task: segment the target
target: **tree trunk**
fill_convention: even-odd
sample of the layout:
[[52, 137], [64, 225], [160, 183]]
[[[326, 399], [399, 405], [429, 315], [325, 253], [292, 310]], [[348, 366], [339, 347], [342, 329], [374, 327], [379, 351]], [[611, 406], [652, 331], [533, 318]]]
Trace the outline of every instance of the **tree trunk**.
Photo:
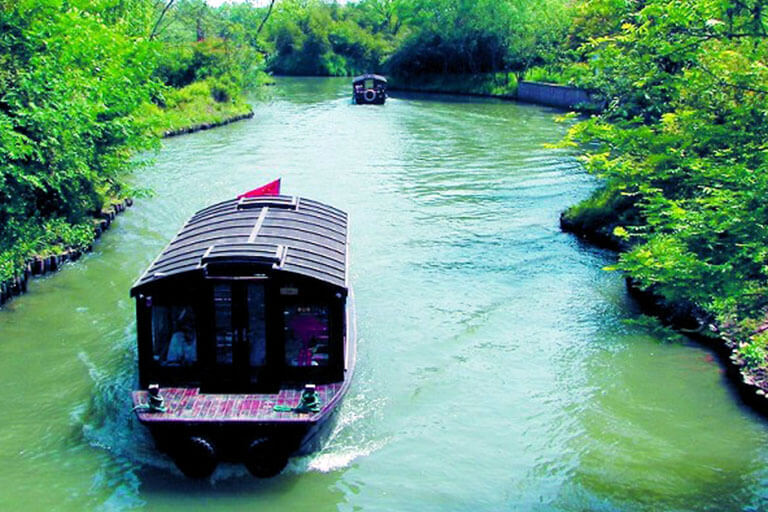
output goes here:
[[161, 23], [164, 17], [173, 4], [175, 0], [168, 0], [168, 2], [163, 9], [150, 34], [149, 39], [153, 40], [156, 36]]
[[271, 0], [269, 7], [265, 16], [259, 26], [256, 33], [256, 37], [258, 37], [266, 22], [270, 16], [276, 0]]
[[197, 41], [199, 42], [205, 40], [205, 32], [202, 25], [202, 21], [200, 17], [196, 21], [196, 33]]

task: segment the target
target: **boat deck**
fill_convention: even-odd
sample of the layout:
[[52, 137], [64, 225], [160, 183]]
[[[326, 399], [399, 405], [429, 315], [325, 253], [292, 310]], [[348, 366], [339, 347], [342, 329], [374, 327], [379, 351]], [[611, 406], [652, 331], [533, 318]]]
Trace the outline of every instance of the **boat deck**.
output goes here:
[[[310, 423], [318, 420], [341, 398], [342, 382], [318, 385], [316, 389], [321, 408], [317, 413], [300, 413], [292, 411], [275, 411], [275, 406], [279, 406], [292, 408], [298, 405], [303, 389], [284, 389], [275, 394], [201, 394], [199, 388], [161, 388], [160, 392], [164, 400], [165, 412], [151, 412], [137, 408], [137, 416], [141, 422], [247, 422]], [[148, 391], [133, 391], [133, 404], [138, 407], [148, 403]]]

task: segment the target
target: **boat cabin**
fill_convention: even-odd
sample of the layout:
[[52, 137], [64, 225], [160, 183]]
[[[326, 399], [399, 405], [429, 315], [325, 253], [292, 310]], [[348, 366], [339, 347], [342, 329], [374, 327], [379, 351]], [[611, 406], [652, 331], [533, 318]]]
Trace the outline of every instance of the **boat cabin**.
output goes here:
[[387, 79], [381, 75], [371, 74], [366, 74], [353, 78], [353, 101], [357, 104], [383, 104], [387, 96], [386, 92], [387, 88]]
[[156, 383], [162, 388], [199, 388], [199, 393], [276, 393], [283, 388], [298, 388], [307, 383], [320, 384], [344, 381], [345, 375], [345, 349], [347, 285], [347, 217], [345, 213], [321, 203], [298, 197], [274, 196], [229, 200], [199, 211], [190, 219], [135, 284], [130, 293], [136, 300], [140, 389]]

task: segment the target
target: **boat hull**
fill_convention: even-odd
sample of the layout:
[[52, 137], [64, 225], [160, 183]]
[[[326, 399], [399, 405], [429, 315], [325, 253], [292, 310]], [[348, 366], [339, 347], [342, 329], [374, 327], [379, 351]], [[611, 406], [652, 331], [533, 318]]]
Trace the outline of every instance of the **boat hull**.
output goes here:
[[377, 92], [373, 98], [369, 97], [371, 96], [366, 97], [365, 93], [354, 93], [353, 98], [354, 102], [359, 105], [366, 104], [381, 105], [385, 103], [387, 95], [383, 92]]
[[[332, 430], [341, 402], [351, 383], [356, 361], [356, 329], [353, 297], [350, 293], [346, 315], [346, 328], [343, 381], [310, 386], [318, 406], [313, 410], [305, 410], [301, 406], [306, 389], [286, 388], [271, 394], [231, 394], [201, 393], [199, 388], [161, 388], [157, 391], [162, 399], [160, 403], [155, 399], [155, 408], [148, 407], [152, 400], [148, 390], [133, 391], [134, 410], [139, 421], [148, 428], [159, 450], [169, 454], [185, 474], [194, 477], [208, 476], [219, 461], [243, 463], [257, 476], [272, 476], [278, 473], [287, 462], [289, 456], [306, 454], [320, 449]], [[267, 470], [259, 466], [261, 462], [269, 463]]]
[[320, 449], [329, 436], [336, 418], [336, 410], [326, 417], [311, 423], [304, 422], [283, 424], [243, 423], [227, 422], [170, 424], [166, 423], [156, 424], [146, 424], [155, 441], [157, 449], [174, 457], [178, 451], [180, 444], [191, 438], [202, 438], [211, 444], [219, 461], [234, 463], [244, 463], [248, 460], [250, 448], [255, 441], [267, 442], [280, 447], [281, 452], [287, 457], [311, 453]]

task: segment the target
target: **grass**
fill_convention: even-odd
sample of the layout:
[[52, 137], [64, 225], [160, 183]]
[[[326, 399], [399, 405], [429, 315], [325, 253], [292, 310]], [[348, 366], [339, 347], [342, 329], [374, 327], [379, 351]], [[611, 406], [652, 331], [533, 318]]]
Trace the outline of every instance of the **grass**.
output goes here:
[[138, 116], [155, 135], [161, 136], [181, 130], [207, 124], [212, 125], [219, 124], [240, 116], [248, 114], [252, 111], [251, 106], [247, 103], [243, 94], [229, 83], [214, 79], [206, 79], [191, 84], [181, 89], [171, 89], [166, 92], [159, 104], [147, 103], [140, 109]]
[[615, 231], [618, 226], [636, 225], [638, 213], [632, 199], [605, 188], [598, 191], [587, 199], [567, 209], [562, 215], [562, 225], [569, 231], [591, 239], [601, 245], [619, 250], [627, 242], [616, 236]]
[[69, 249], [85, 250], [95, 238], [93, 222], [87, 221], [77, 224], [71, 224], [60, 218], [49, 219], [41, 224], [35, 224], [32, 220], [21, 230], [23, 234], [9, 247], [5, 247], [0, 250], [0, 282], [6, 281], [22, 274], [26, 266], [27, 261], [36, 256], [44, 257], [61, 254]]
[[524, 80], [528, 81], [588, 88], [588, 79], [591, 72], [587, 64], [581, 63], [573, 63], [568, 65], [548, 66], [540, 66], [529, 68], [525, 73]]

